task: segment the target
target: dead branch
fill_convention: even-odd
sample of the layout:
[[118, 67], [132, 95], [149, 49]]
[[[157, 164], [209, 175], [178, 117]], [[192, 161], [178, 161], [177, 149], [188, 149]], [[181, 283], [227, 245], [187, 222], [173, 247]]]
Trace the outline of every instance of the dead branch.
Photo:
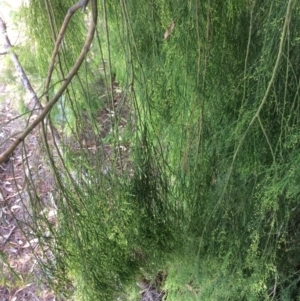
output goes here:
[[[0, 16], [0, 29], [4, 46], [6, 49], [8, 54], [10, 54], [14, 65], [19, 77], [21, 80], [23, 86], [30, 98], [29, 103], [25, 103], [25, 107], [26, 106], [31, 116], [32, 116], [32, 112], [36, 111], [36, 113], [40, 112], [43, 108], [39, 98], [36, 94], [26, 74], [19, 61], [18, 57], [14, 51], [9, 38], [7, 34], [6, 24]], [[58, 144], [60, 140], [57, 130], [50, 124], [49, 126], [50, 130], [54, 133], [53, 138]], [[20, 133], [14, 133], [14, 136]], [[7, 138], [10, 139], [11, 137]], [[30, 121], [30, 116], [29, 119]]]
[[[7, 35], [6, 26], [6, 25], [4, 21], [0, 16], [0, 34], [1, 34], [4, 45], [5, 48], [10, 55], [13, 62], [16, 70], [20, 78], [25, 89], [30, 96], [31, 101], [30, 102], [27, 106], [30, 111], [31, 111], [37, 108], [42, 109], [42, 107], [38, 97], [32, 87], [26, 74], [19, 61], [18, 57], [14, 51], [10, 41]], [[33, 100], [33, 105], [32, 103]]]
[[[0, 155], [0, 163], [1, 163], [7, 160], [16, 148], [26, 137], [47, 115], [56, 102], [59, 100], [65, 90], [66, 90], [72, 79], [76, 74], [85, 58], [86, 55], [92, 43], [96, 27], [97, 19], [97, 0], [91, 0], [91, 20], [87, 36], [85, 42], [79, 55], [74, 65], [64, 80], [60, 88], [53, 98], [49, 102], [43, 109], [36, 119], [29, 125], [26, 128], [16, 139], [6, 151]], [[63, 23], [62, 28], [64, 28], [68, 23], [71, 17], [77, 9], [82, 8], [82, 1], [80, 1], [71, 7], [68, 12]], [[62, 37], [59, 35], [55, 47], [52, 59], [56, 56]], [[49, 68], [48, 76], [53, 72], [53, 68]], [[64, 32], [66, 30], [61, 28], [60, 32]], [[52, 65], [54, 60], [52, 60]]]

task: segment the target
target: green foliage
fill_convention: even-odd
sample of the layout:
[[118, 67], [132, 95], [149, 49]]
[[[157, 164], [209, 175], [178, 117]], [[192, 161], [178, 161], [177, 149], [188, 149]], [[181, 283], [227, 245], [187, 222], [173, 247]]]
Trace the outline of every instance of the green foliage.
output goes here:
[[[132, 39], [134, 46], [131, 54], [141, 67], [135, 66], [136, 82], [140, 115], [152, 137], [151, 144], [162, 148], [151, 161], [162, 162], [159, 172], [175, 179], [172, 184], [178, 191], [165, 189], [165, 197], [171, 192], [171, 199], [180, 194], [189, 224], [186, 235], [196, 240], [196, 254], [205, 266], [210, 267], [220, 283], [212, 286], [205, 284], [208, 290], [207, 300], [226, 299], [230, 300], [246, 298], [250, 300], [265, 299], [270, 295], [276, 278], [274, 297], [281, 296], [279, 292], [286, 289], [288, 274], [298, 273], [297, 268], [299, 264], [296, 254], [286, 252], [282, 249], [287, 240], [295, 242], [290, 236], [290, 222], [297, 233], [296, 216], [291, 217], [291, 210], [298, 211], [298, 198], [292, 176], [286, 164], [295, 166], [297, 159], [284, 146], [288, 134], [298, 122], [298, 111], [294, 109], [298, 99], [297, 66], [297, 60], [291, 42], [298, 35], [283, 27], [286, 16], [298, 24], [295, 10], [288, 11], [280, 2], [247, 5], [241, 2], [196, 4], [171, 2], [152, 3], [156, 14], [150, 14], [151, 29], [146, 32], [141, 32], [141, 22], [145, 22], [144, 6], [129, 9], [132, 22]], [[173, 19], [176, 27], [167, 42], [163, 40], [163, 33]], [[199, 280], [196, 272], [193, 276], [199, 284], [209, 272], [206, 268]], [[291, 198], [285, 195], [290, 188], [296, 193]], [[151, 185], [146, 194], [151, 195], [157, 188]], [[290, 267], [286, 268], [283, 262], [290, 261], [294, 258]], [[143, 149], [143, 138], [139, 138], [139, 146]], [[238, 284], [236, 288], [228, 289], [233, 282]], [[212, 267], [222, 265], [220, 272]], [[271, 90], [267, 89], [273, 75]], [[148, 182], [138, 186], [148, 187]], [[184, 298], [177, 294], [175, 300]], [[284, 41], [280, 50], [280, 39]]]
[[[54, 42], [55, 41], [68, 9], [75, 3], [69, 0], [61, 1], [47, 1], [43, 2], [34, 0], [31, 0], [28, 6], [24, 5], [20, 13], [26, 26], [27, 31], [27, 36], [31, 38], [34, 43], [30, 42], [30, 46], [26, 45], [23, 54], [21, 51], [22, 59], [24, 54], [24, 58], [28, 57], [29, 52], [34, 55], [31, 60], [32, 65], [39, 74], [45, 75], [48, 70], [49, 59], [51, 58]], [[62, 55], [63, 58], [60, 63], [57, 70], [60, 75], [73, 65], [74, 61], [81, 50], [82, 44], [85, 38], [85, 25], [84, 20], [78, 11], [73, 18], [72, 18], [64, 39]]]
[[[59, 202], [59, 230], [55, 232], [57, 248], [57, 277], [65, 277], [74, 282], [78, 299], [111, 300], [121, 297], [135, 299], [126, 290], [132, 289], [136, 276], [153, 275], [153, 270], [166, 269], [168, 276], [165, 286], [170, 300], [295, 300], [299, 299], [299, 194], [299, 89], [299, 9], [294, 0], [284, 4], [280, 1], [196, 1], [142, 0], [98, 3], [101, 17], [98, 25], [99, 33], [93, 46], [93, 52], [64, 97], [69, 125], [68, 139], [73, 135], [75, 147], [66, 148], [65, 168], [56, 163], [54, 168], [61, 195]], [[110, 118], [109, 134], [100, 138], [97, 112], [107, 106], [112, 110], [114, 99], [111, 89], [114, 72], [134, 115], [134, 132], [130, 137], [130, 160], [131, 172], [120, 167], [120, 136], [117, 113]], [[68, 38], [66, 69], [74, 60], [81, 40]], [[85, 149], [81, 139], [88, 123], [97, 149]], [[164, 33], [173, 21], [175, 26], [168, 38], [164, 39]], [[102, 75], [96, 74], [99, 67], [103, 70]], [[44, 41], [42, 37], [35, 33], [37, 40]], [[108, 171], [103, 168], [109, 162]]]

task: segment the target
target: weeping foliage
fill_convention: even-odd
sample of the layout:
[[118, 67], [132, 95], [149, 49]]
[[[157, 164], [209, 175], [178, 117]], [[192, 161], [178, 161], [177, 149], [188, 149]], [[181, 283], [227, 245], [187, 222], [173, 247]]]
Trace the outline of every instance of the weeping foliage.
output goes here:
[[[57, 185], [58, 227], [52, 230], [55, 243], [53, 268], [56, 279], [63, 279], [56, 288], [65, 293], [68, 281], [73, 282], [75, 294], [79, 299], [98, 300], [133, 299], [128, 292], [133, 289], [137, 277], [152, 274], [163, 268], [169, 273], [165, 285], [170, 300], [298, 300], [300, 283], [299, 188], [300, 141], [299, 122], [299, 34], [300, 18], [298, 1], [253, 1], [182, 1], [178, 0], [122, 1], [103, 1], [98, 3], [99, 12], [98, 31], [85, 63], [52, 116], [52, 121], [58, 114], [63, 133], [63, 153], [60, 161], [54, 147], [48, 148], [48, 154]], [[46, 66], [53, 46], [53, 31], [57, 33], [69, 1], [47, 1], [51, 12], [39, 1], [32, 1], [26, 13], [28, 25], [36, 42], [36, 49], [41, 66]], [[83, 16], [78, 13], [70, 27], [60, 58], [62, 69], [57, 72], [55, 80], [72, 65], [82, 44], [85, 25]], [[40, 24], [45, 30], [42, 35], [35, 25]], [[35, 24], [31, 23], [32, 16], [36, 16]], [[116, 92], [116, 81], [120, 92]]]

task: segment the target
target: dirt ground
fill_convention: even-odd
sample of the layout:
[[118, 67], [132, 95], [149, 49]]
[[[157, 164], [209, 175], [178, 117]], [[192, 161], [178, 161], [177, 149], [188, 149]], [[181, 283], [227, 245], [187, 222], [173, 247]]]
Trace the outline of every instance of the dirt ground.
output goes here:
[[[40, 144], [39, 131], [37, 128], [28, 137], [23, 144], [16, 149], [10, 159], [6, 162], [0, 165], [0, 245], [2, 272], [0, 270], [0, 301], [13, 300], [54, 300], [55, 298], [52, 292], [41, 283], [42, 279], [42, 275], [36, 257], [32, 254], [42, 254], [39, 250], [38, 239], [31, 230], [32, 222], [32, 211], [31, 204], [28, 192], [37, 193], [42, 201], [43, 207], [40, 211], [47, 210], [50, 219], [55, 220], [55, 216], [56, 210], [55, 205], [51, 200], [51, 194], [54, 188], [54, 182], [50, 175], [48, 167], [44, 164], [41, 156], [39, 144]], [[11, 143], [15, 138], [13, 134], [23, 129], [26, 121], [22, 118], [17, 118], [18, 114], [12, 103], [9, 92], [7, 91], [8, 87], [1, 83], [0, 86], [0, 94], [6, 94], [5, 100], [0, 103], [0, 152], [2, 153]]]
[[[13, 300], [54, 300], [54, 295], [45, 286], [41, 285], [41, 274], [37, 259], [32, 253], [39, 254], [38, 238], [34, 236], [34, 231], [31, 231], [32, 221], [32, 210], [28, 192], [37, 193], [42, 201], [43, 207], [40, 211], [47, 210], [50, 220], [54, 221], [56, 210], [55, 205], [51, 200], [51, 194], [53, 190], [54, 184], [49, 172], [48, 167], [43, 164], [39, 147], [40, 142], [38, 128], [30, 134], [23, 144], [16, 149], [10, 159], [0, 166], [0, 244], [2, 275], [0, 271], [0, 301]], [[13, 134], [24, 127], [25, 121], [20, 118], [16, 118], [18, 114], [11, 104], [11, 100], [8, 96], [0, 105], [0, 122], [1, 126], [0, 131], [0, 149], [1, 153], [15, 138]], [[5, 93], [6, 87], [1, 83], [1, 93]]]

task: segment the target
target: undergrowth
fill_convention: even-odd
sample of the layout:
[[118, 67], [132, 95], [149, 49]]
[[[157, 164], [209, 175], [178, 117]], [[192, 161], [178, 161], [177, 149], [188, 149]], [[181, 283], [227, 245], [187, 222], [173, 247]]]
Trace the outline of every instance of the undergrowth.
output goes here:
[[[52, 231], [55, 241], [55, 277], [66, 281], [53, 283], [57, 290], [66, 291], [68, 281], [73, 283], [75, 295], [79, 300], [134, 300], [140, 298], [130, 292], [137, 291], [136, 280], [141, 277], [153, 282], [156, 273], [163, 269], [167, 275], [163, 287], [169, 300], [299, 300], [300, 271], [299, 200], [299, 59], [299, 4], [295, 1], [201, 1], [140, 0], [142, 1], [99, 2], [99, 19], [97, 35], [86, 63], [66, 93], [64, 103], [69, 112], [61, 122], [68, 125], [68, 141], [63, 162], [56, 161], [54, 153], [49, 153], [59, 189], [57, 201], [58, 213], [58, 228]], [[122, 129], [113, 87], [116, 80], [122, 93], [118, 103], [126, 105], [132, 118], [126, 133], [130, 155], [125, 159], [122, 155]], [[101, 120], [96, 118], [104, 107], [109, 110], [109, 143], [101, 135]], [[62, 55], [71, 62], [79, 42], [71, 39], [71, 43]], [[85, 127], [88, 122], [93, 143], [89, 149], [82, 141]], [[33, 31], [38, 42], [46, 41]], [[100, 80], [102, 86], [98, 95], [96, 87]], [[164, 38], [165, 31], [169, 28], [169, 36]], [[45, 58], [43, 49], [41, 64]], [[69, 64], [67, 59], [64, 68]]]

